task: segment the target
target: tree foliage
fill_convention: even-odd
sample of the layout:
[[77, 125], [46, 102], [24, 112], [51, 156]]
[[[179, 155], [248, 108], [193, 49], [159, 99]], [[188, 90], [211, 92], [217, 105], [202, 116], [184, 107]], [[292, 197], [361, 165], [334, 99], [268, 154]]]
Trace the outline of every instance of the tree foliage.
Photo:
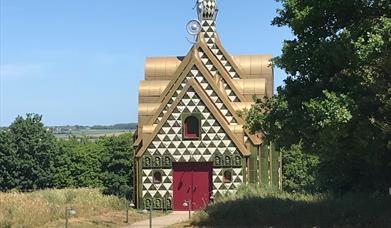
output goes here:
[[303, 153], [301, 145], [293, 145], [287, 149], [282, 149], [283, 176], [282, 185], [283, 190], [288, 192], [305, 193], [314, 193], [318, 192], [322, 190], [319, 183], [318, 178], [318, 171], [319, 159], [318, 155]]
[[66, 139], [57, 140], [51, 131], [47, 130], [42, 123], [42, 116], [34, 114], [27, 114], [26, 118], [18, 116], [8, 129], [0, 130], [0, 191], [7, 191], [13, 189], [24, 191], [46, 188], [67, 188], [92, 187], [101, 188], [104, 193], [121, 196], [129, 196], [132, 186], [132, 170], [133, 161], [132, 134], [126, 134], [118, 136], [102, 137], [97, 140], [93, 140], [86, 136], [81, 138], [73, 137]]
[[87, 137], [80, 138], [72, 137], [66, 140], [60, 140], [58, 141], [60, 153], [56, 160], [55, 176], [54, 183], [55, 187], [59, 188], [70, 187], [102, 187], [103, 172], [101, 163], [104, 149], [103, 146], [92, 141]]
[[278, 16], [273, 20], [273, 24], [279, 26], [289, 26], [295, 36], [295, 39], [285, 41], [282, 55], [274, 60], [277, 65], [285, 70], [289, 75], [285, 82], [285, 86], [278, 88], [278, 95], [265, 101], [259, 101], [249, 113], [247, 118], [249, 128], [254, 131], [262, 131], [269, 139], [274, 141], [284, 148], [289, 148], [293, 145], [301, 143], [306, 153], [316, 153], [319, 157], [319, 177], [325, 187], [335, 192], [358, 191], [378, 191], [385, 192], [391, 179], [391, 130], [390, 125], [391, 107], [391, 3], [387, 0], [356, 0], [348, 1], [314, 0], [309, 1], [293, 0], [280, 0], [283, 6], [278, 12]]
[[45, 188], [52, 187], [53, 178], [54, 162], [55, 158], [58, 153], [58, 149], [55, 137], [45, 129], [41, 121], [43, 116], [35, 114], [27, 114], [26, 118], [18, 116], [15, 121], [11, 124], [9, 128], [0, 132], [0, 190], [4, 191], [16, 188], [22, 190], [40, 189]]
[[102, 178], [104, 188], [103, 191], [106, 194], [131, 197], [130, 196], [133, 184], [133, 155], [132, 134], [122, 134], [124, 135], [102, 138], [99, 142], [99, 144], [103, 145], [104, 151], [102, 161], [103, 180]]

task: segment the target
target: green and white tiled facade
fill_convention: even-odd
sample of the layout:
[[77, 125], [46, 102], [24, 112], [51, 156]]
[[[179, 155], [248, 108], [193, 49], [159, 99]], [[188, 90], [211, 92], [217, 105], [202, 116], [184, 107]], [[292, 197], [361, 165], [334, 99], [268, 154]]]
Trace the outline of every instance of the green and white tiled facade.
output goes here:
[[[229, 193], [234, 193], [238, 186], [243, 183], [244, 179], [243, 164], [244, 160], [237, 148], [213, 115], [201, 100], [194, 90], [190, 87], [177, 106], [176, 106], [159, 132], [150, 144], [148, 148], [142, 157], [142, 194], [144, 205], [149, 205], [153, 200], [155, 209], [159, 209], [159, 205], [171, 205], [173, 195], [172, 184], [172, 162], [213, 162], [212, 187], [212, 195], [216, 196]], [[187, 141], [182, 139], [182, 117], [183, 113], [201, 113], [201, 130], [199, 140], [193, 141]], [[162, 183], [153, 185], [153, 174], [152, 170], [161, 170], [162, 174]], [[232, 172], [232, 182], [227, 184], [223, 182], [223, 170], [230, 169]], [[164, 202], [167, 204], [160, 204]]]
[[[174, 93], [167, 104], [162, 111], [159, 116], [155, 121], [154, 124], [158, 124], [171, 106], [173, 104], [177, 97], [186, 85], [189, 79], [194, 78], [199, 82], [201, 86], [205, 91], [216, 106], [219, 109], [230, 124], [235, 124], [236, 122], [232, 115], [217, 95], [215, 91], [213, 91], [212, 87], [201, 73], [198, 68], [194, 65], [191, 70], [185, 78], [178, 85]], [[225, 84], [225, 91], [228, 93], [227, 96], [234, 101], [237, 101], [238, 99], [229, 86]], [[209, 72], [215, 69], [210, 67], [208, 61], [205, 65]]]

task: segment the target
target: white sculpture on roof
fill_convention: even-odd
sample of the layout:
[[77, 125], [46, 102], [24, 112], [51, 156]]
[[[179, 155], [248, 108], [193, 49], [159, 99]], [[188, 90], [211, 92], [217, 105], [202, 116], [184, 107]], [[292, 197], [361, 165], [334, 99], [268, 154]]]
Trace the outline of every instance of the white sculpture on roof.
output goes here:
[[197, 9], [199, 21], [200, 21], [208, 19], [215, 19], [217, 13], [216, 4], [216, 0], [196, 0]]

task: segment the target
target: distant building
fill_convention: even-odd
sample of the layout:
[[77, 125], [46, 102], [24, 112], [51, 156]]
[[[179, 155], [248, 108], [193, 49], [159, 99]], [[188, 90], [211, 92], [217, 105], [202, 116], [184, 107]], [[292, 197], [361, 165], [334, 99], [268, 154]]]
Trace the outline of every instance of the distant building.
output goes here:
[[263, 141], [261, 135], [252, 135], [244, 128], [245, 120], [238, 116], [237, 112], [244, 109], [249, 109], [253, 103], [253, 95], [259, 99], [273, 96], [273, 70], [270, 60], [272, 55], [234, 56], [229, 55], [221, 44], [215, 26], [217, 12], [215, 0], [197, 0], [199, 19], [187, 25], [189, 32], [196, 34], [196, 41], [185, 57], [147, 58], [145, 66], [145, 81], [141, 81], [139, 87], [138, 128], [135, 134], [135, 177], [134, 200], [138, 208], [149, 208], [152, 204], [154, 209], [187, 210], [185, 202], [190, 203], [192, 210], [200, 209], [215, 197], [229, 193], [234, 193], [242, 183], [257, 183], [266, 186], [281, 187], [280, 157], [270, 144]]

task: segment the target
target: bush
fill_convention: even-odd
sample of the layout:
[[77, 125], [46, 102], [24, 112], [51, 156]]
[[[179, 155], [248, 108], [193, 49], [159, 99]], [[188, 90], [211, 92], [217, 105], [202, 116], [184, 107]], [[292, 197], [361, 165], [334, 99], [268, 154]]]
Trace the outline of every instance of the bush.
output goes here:
[[284, 191], [290, 192], [307, 193], [311, 193], [320, 192], [321, 190], [320, 184], [318, 180], [319, 168], [318, 169], [319, 161], [319, 157], [316, 155], [309, 154], [302, 151], [301, 145], [294, 145], [287, 149], [282, 149], [282, 166], [283, 164], [282, 173], [283, 179], [282, 183]]
[[278, 191], [264, 190], [254, 185], [240, 187], [237, 195], [226, 196], [216, 200], [214, 204], [209, 205], [205, 210], [198, 213], [192, 218], [192, 225], [198, 226], [217, 227], [252, 227], [256, 224], [257, 227], [360, 227], [391, 227], [391, 197], [381, 196], [357, 195], [346, 195], [342, 197], [335, 198], [329, 195], [321, 195], [295, 194]]

